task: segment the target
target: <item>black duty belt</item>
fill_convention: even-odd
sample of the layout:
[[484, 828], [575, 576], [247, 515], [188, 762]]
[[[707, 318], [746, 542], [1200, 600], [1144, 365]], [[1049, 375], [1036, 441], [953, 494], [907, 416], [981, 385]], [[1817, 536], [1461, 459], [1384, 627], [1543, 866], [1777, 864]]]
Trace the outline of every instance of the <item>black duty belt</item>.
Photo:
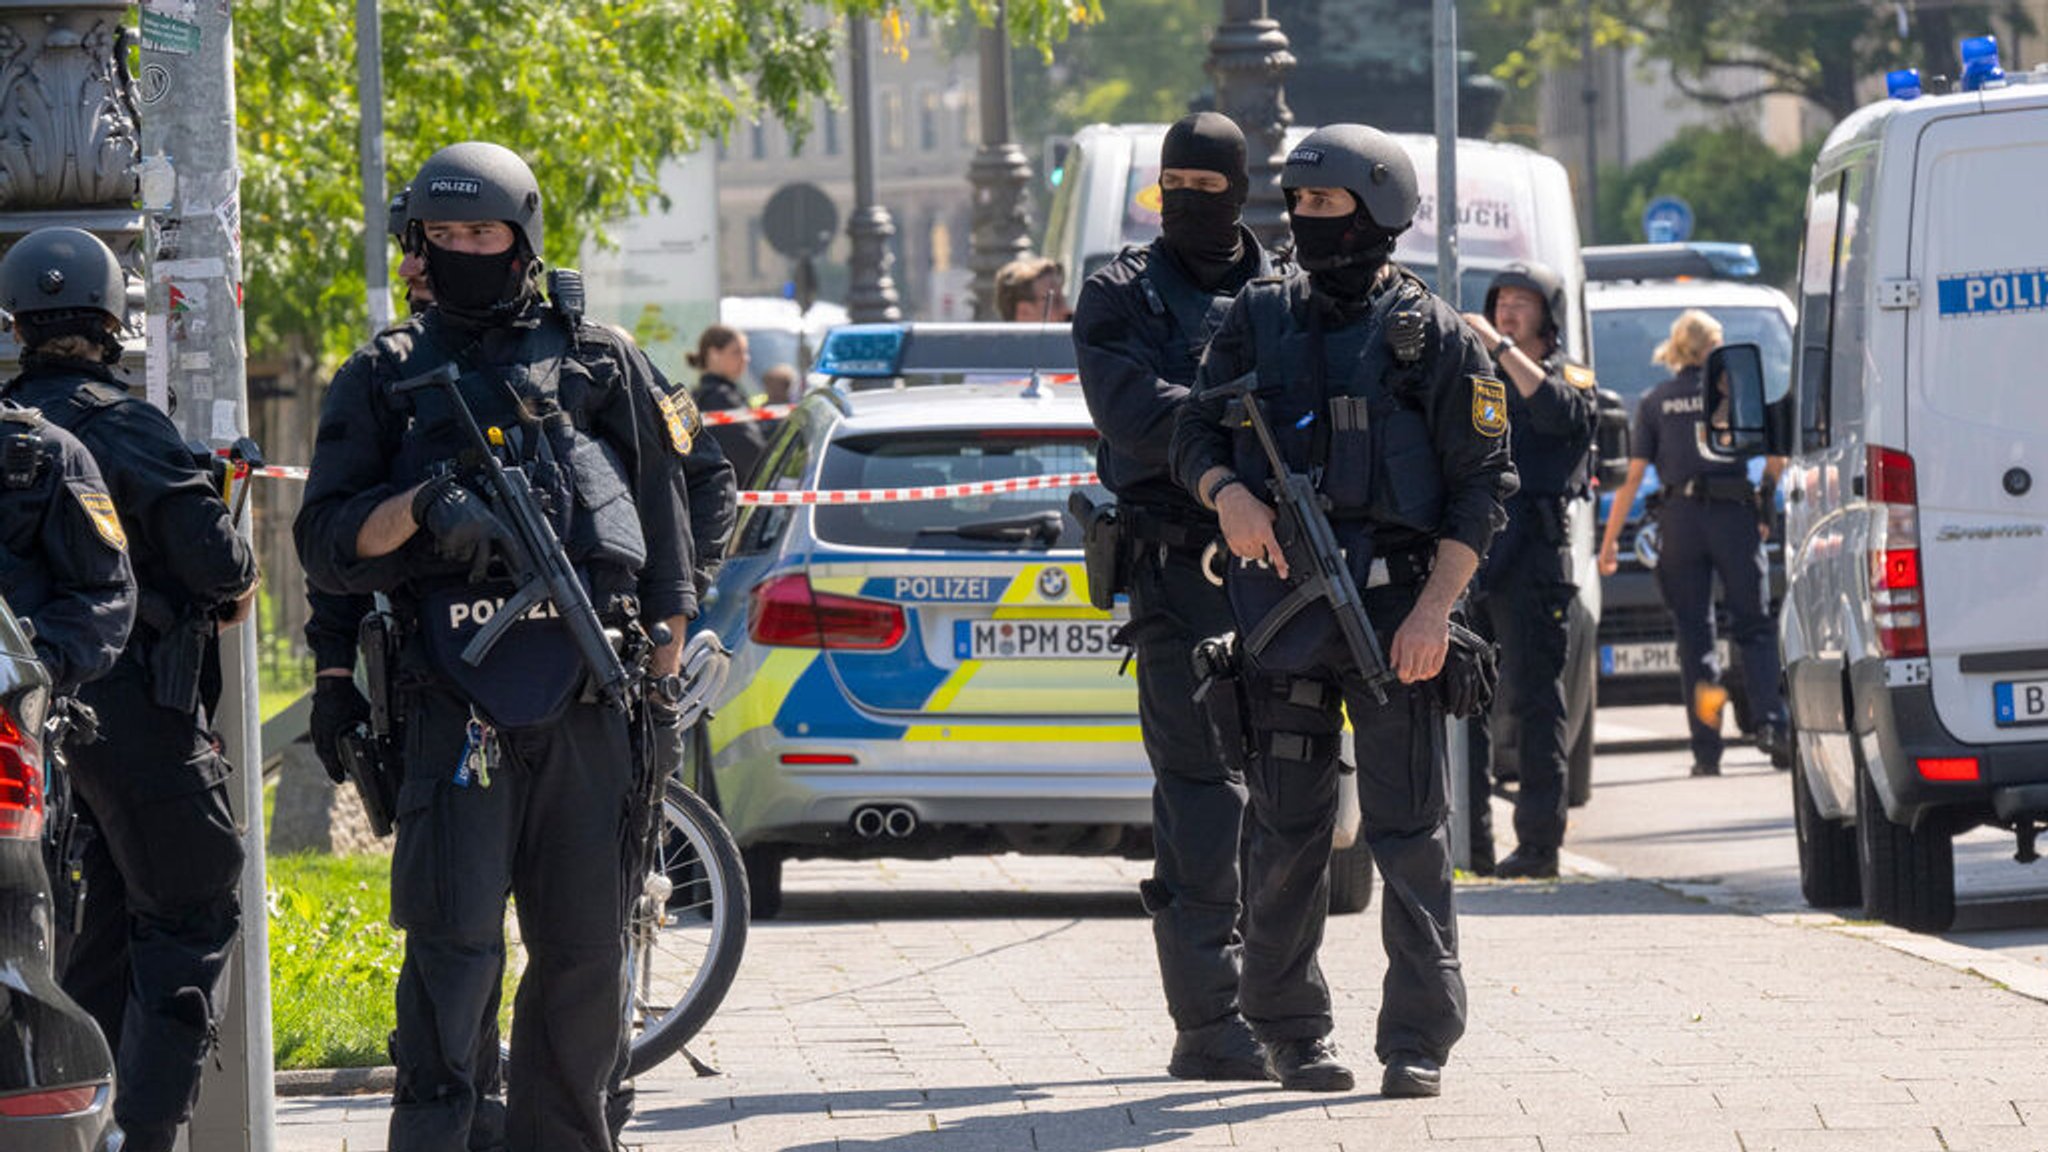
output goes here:
[[1151, 507], [1120, 503], [1120, 514], [1124, 519], [1125, 530], [1131, 538], [1143, 543], [1163, 546], [1175, 552], [1200, 553], [1221, 535], [1214, 519], [1193, 518], [1185, 514], [1167, 513]]
[[1744, 476], [1722, 475], [1694, 476], [1676, 489], [1676, 496], [1696, 501], [1753, 504], [1757, 498], [1757, 488]]

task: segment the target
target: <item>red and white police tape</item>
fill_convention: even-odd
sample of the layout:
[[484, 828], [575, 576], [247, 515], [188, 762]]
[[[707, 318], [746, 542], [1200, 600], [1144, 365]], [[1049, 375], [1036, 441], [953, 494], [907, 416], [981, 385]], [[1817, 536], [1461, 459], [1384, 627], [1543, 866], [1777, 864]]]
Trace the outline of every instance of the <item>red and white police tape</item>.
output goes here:
[[[1095, 472], [1078, 472], [934, 486], [803, 491], [743, 490], [737, 493], [739, 505], [796, 506], [825, 505], [831, 506], [929, 501], [1088, 486], [1099, 482]], [[304, 481], [308, 475], [305, 467], [265, 466], [251, 469], [251, 475], [267, 478]]]

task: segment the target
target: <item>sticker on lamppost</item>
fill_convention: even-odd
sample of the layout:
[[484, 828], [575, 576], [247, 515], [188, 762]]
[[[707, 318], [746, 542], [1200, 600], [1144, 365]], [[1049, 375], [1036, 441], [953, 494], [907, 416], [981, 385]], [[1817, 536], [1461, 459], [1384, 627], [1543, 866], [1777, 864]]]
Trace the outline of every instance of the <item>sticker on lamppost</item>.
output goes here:
[[1692, 233], [1695, 221], [1693, 211], [1684, 199], [1674, 196], [1661, 196], [1650, 201], [1644, 208], [1642, 226], [1646, 240], [1651, 243], [1677, 243], [1687, 241]]

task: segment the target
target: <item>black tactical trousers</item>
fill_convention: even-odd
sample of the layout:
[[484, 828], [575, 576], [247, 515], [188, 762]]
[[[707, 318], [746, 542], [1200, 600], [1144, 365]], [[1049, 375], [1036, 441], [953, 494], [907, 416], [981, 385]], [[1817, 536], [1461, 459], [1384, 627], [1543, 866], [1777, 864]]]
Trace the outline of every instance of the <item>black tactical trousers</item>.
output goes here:
[[[1474, 631], [1500, 645], [1501, 682], [1513, 687], [1497, 699], [1496, 708], [1505, 702], [1515, 717], [1518, 785], [1514, 822], [1518, 845], [1533, 848], [1560, 848], [1567, 823], [1567, 701], [1563, 678], [1567, 654], [1569, 611], [1575, 593], [1560, 549], [1533, 542], [1516, 553], [1513, 564], [1498, 570], [1472, 616]], [[1475, 845], [1491, 845], [1490, 795], [1493, 764], [1491, 715], [1468, 723], [1471, 826]]]
[[1693, 704], [1700, 683], [1721, 684], [1724, 676], [1715, 635], [1714, 584], [1718, 576], [1731, 618], [1732, 639], [1740, 655], [1753, 720], [1758, 724], [1784, 725], [1787, 716], [1780, 689], [1777, 638], [1769, 605], [1768, 568], [1754, 508], [1746, 502], [1666, 499], [1658, 514], [1663, 548], [1654, 575], [1673, 620], [1694, 763], [1718, 767], [1724, 746], [1720, 728], [1702, 723]]
[[429, 687], [412, 693], [393, 873], [393, 917], [408, 935], [397, 995], [397, 1085], [390, 1140], [391, 1152], [454, 1152], [470, 1145], [481, 1086], [492, 1076], [479, 1042], [504, 958], [503, 922], [507, 892], [515, 897], [527, 962], [514, 1002], [505, 1145], [514, 1152], [610, 1152], [604, 1097], [618, 1049], [623, 989], [624, 844], [632, 760], [624, 716], [596, 704], [572, 704], [553, 724], [496, 733], [502, 753], [486, 788], [480, 780], [457, 783], [470, 707], [451, 692]]
[[1153, 793], [1154, 875], [1140, 887], [1152, 923], [1166, 1001], [1177, 1030], [1190, 1031], [1221, 1023], [1237, 1013], [1241, 957], [1239, 851], [1246, 785], [1222, 766], [1192, 699], [1196, 683], [1190, 653], [1199, 640], [1229, 632], [1235, 626], [1224, 591], [1202, 576], [1198, 556], [1140, 543], [1130, 593], [1142, 736], [1156, 778]]
[[[1243, 1013], [1260, 1039], [1269, 1042], [1325, 1036], [1333, 1030], [1330, 993], [1317, 960], [1328, 910], [1329, 866], [1337, 790], [1336, 758], [1343, 715], [1352, 719], [1364, 837], [1383, 880], [1382, 935], [1388, 962], [1377, 1026], [1376, 1054], [1383, 1062], [1399, 1052], [1417, 1052], [1442, 1062], [1465, 1029], [1466, 994], [1457, 953], [1442, 708], [1434, 685], [1391, 686], [1386, 705], [1377, 704], [1350, 672], [1348, 658], [1333, 654], [1320, 667], [1296, 677], [1254, 676], [1246, 686], [1259, 754], [1252, 759], [1246, 860]], [[1374, 627], [1388, 645], [1414, 599], [1411, 589], [1381, 588], [1364, 594]]]
[[197, 1098], [201, 1067], [221, 1012], [227, 957], [241, 925], [238, 886], [245, 855], [225, 790], [228, 767], [195, 715], [161, 707], [150, 698], [147, 675], [134, 657], [124, 657], [104, 678], [86, 685], [80, 697], [99, 713], [101, 737], [95, 744], [73, 746], [70, 760], [77, 797], [100, 832], [84, 858], [87, 897], [82, 930], [67, 948], [62, 985], [96, 1019], [116, 1057], [116, 1118], [127, 1133], [130, 1152], [166, 1152]]

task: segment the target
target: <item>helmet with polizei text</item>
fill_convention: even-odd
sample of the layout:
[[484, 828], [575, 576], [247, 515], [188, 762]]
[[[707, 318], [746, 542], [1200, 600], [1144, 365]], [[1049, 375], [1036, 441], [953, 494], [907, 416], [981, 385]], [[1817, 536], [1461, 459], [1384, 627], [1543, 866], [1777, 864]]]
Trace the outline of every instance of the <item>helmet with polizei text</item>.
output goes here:
[[509, 149], [491, 142], [471, 141], [446, 146], [426, 159], [406, 190], [407, 226], [437, 221], [504, 221], [524, 242], [528, 253], [538, 260], [543, 254], [542, 198], [536, 177], [525, 161]]
[[1412, 160], [1396, 139], [1374, 128], [1356, 124], [1334, 124], [1315, 130], [1288, 154], [1281, 176], [1281, 188], [1291, 191], [1312, 187], [1348, 189], [1358, 201], [1361, 210], [1382, 230], [1395, 234], [1408, 228], [1420, 204], [1418, 180]]

